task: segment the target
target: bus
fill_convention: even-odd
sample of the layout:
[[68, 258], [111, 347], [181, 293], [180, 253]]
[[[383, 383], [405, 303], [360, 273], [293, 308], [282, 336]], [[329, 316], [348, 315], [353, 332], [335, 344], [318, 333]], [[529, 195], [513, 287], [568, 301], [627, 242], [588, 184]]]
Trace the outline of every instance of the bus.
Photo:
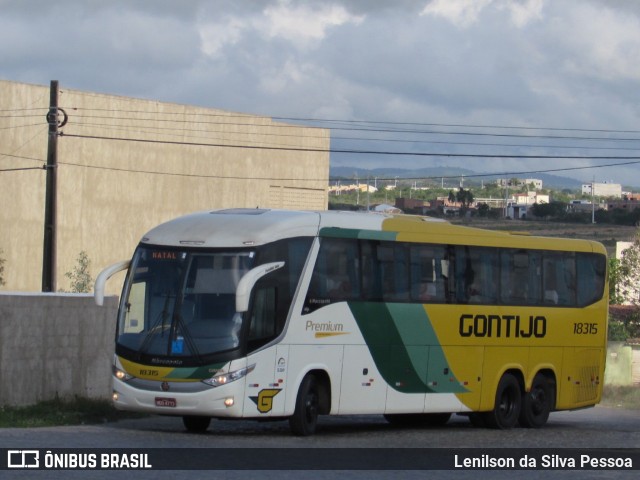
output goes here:
[[461, 226], [428, 217], [333, 211], [288, 211], [257, 208], [208, 211], [187, 215], [157, 226], [143, 236], [131, 259], [108, 267], [96, 279], [95, 300], [102, 305], [106, 280], [118, 271], [127, 270], [118, 311], [113, 368], [113, 403], [117, 409], [182, 417], [187, 431], [206, 432], [213, 418], [248, 418], [262, 420], [288, 420], [293, 435], [314, 435], [320, 415], [378, 414], [397, 425], [444, 425], [452, 414], [467, 415], [474, 426], [504, 429], [515, 427], [537, 428], [545, 425], [551, 412], [592, 407], [601, 399], [606, 353], [608, 299], [606, 249], [599, 243], [587, 240], [548, 238]]

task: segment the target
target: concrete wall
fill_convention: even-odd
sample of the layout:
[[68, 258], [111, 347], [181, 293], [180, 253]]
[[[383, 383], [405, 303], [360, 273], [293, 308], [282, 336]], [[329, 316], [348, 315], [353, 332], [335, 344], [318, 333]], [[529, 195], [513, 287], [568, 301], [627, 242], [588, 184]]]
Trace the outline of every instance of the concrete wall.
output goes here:
[[[174, 217], [197, 211], [235, 207], [248, 207], [326, 210], [329, 168], [329, 130], [285, 124], [267, 117], [234, 113], [226, 111], [70, 90], [60, 83], [59, 106], [69, 115], [58, 141], [58, 210], [56, 290], [71, 288], [65, 274], [76, 268], [79, 252], [85, 251], [91, 263], [90, 272], [94, 278], [107, 265], [129, 258], [142, 235], [151, 228]], [[49, 86], [38, 86], [0, 80], [0, 109], [4, 112], [0, 132], [0, 255], [5, 260], [3, 291], [39, 291], [41, 287], [45, 189], [48, 130], [46, 118], [49, 102]], [[107, 284], [109, 294], [118, 294], [122, 281]]]
[[117, 307], [117, 297], [106, 297], [104, 307], [97, 307], [91, 295], [59, 294], [55, 295], [31, 294], [16, 295], [0, 294], [0, 405], [27, 405], [58, 397], [67, 398], [78, 396], [89, 398], [109, 398]]

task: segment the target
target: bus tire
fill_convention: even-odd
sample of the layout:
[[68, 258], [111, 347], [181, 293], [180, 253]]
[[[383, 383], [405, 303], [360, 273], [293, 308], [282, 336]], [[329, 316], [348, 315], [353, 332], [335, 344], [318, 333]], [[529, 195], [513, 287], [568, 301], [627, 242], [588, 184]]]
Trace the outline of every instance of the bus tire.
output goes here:
[[203, 433], [207, 430], [209, 426], [211, 421], [211, 417], [201, 416], [182, 416], [183, 423], [187, 431], [193, 433]]
[[534, 377], [530, 391], [523, 394], [522, 406], [519, 418], [520, 425], [527, 428], [540, 428], [547, 422], [549, 415], [553, 408], [554, 403], [554, 389], [549, 380], [544, 374], [539, 373]]
[[449, 420], [451, 416], [451, 413], [428, 413], [424, 414], [385, 414], [384, 417], [390, 424], [405, 427], [436, 427], [445, 425]]
[[295, 409], [293, 415], [288, 419], [292, 433], [298, 436], [306, 436], [313, 435], [316, 430], [319, 411], [319, 398], [320, 400], [318, 385], [315, 376], [311, 375], [307, 375], [301, 383], [296, 399]]
[[517, 424], [520, 414], [522, 402], [522, 396], [520, 384], [514, 375], [505, 372], [497, 386], [494, 409], [484, 415], [486, 425], [491, 428], [502, 429], [508, 429], [512, 428]]

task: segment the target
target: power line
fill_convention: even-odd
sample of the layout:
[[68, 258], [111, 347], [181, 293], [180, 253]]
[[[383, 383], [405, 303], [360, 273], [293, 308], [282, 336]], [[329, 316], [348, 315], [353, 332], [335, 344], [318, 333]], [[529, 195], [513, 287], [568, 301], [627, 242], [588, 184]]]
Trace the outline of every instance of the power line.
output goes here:
[[16, 125], [0, 127], [0, 130], [7, 130], [21, 128], [27, 128], [35, 126], [41, 126], [46, 125], [42, 122], [38, 123], [28, 124], [19, 125]]
[[[506, 130], [568, 132], [624, 134], [640, 134], [640, 131], [630, 130], [596, 129], [573, 128], [509, 126], [409, 122], [391, 122], [355, 120], [310, 119], [290, 117], [263, 117], [247, 115], [171, 112], [157, 112], [158, 117], [139, 117], [92, 115], [80, 115], [76, 118], [85, 119], [118, 120], [169, 123], [192, 123], [231, 126], [247, 126], [255, 128], [292, 128], [291, 124], [265, 123], [256, 123], [255, 119], [273, 120], [304, 121], [314, 121], [337, 124], [323, 127], [311, 125], [297, 125], [292, 127], [306, 128], [328, 128], [332, 130], [380, 133], [435, 135], [451, 135], [491, 137], [567, 140], [600, 141], [621, 141], [625, 142], [640, 141], [640, 137], [627, 138], [623, 137], [582, 136], [568, 135], [530, 135], [507, 133], [458, 131], [424, 130], [412, 128], [390, 128], [368, 127], [367, 125], [377, 126], [390, 125], [396, 127], [405, 126], [420, 127], [491, 129], [502, 129]], [[117, 113], [132, 113], [149, 115], [155, 113], [150, 111], [106, 109], [86, 109], [84, 110]], [[200, 117], [229, 119], [236, 118], [251, 118], [253, 122], [228, 122], [193, 120]], [[173, 118], [161, 118], [166, 115], [176, 115], [193, 117], [180, 120]], [[70, 107], [76, 110], [83, 110], [76, 107]]]
[[[106, 112], [118, 115], [76, 115], [76, 127], [101, 127], [132, 132], [131, 125], [111, 125], [107, 123], [97, 123], [82, 122], [85, 118], [109, 121], [172, 123], [214, 125], [222, 127], [244, 126], [254, 130], [286, 128], [328, 128], [305, 125], [294, 126], [275, 123], [280, 121], [311, 122], [327, 125], [330, 130], [339, 130], [402, 135], [451, 135], [515, 138], [619, 142], [640, 141], [640, 138], [562, 135], [536, 135], [495, 132], [427, 130], [423, 127], [479, 129], [500, 129], [508, 131], [538, 131], [622, 134], [627, 135], [640, 133], [635, 130], [596, 129], [436, 123], [325, 119], [321, 118], [272, 117], [243, 114], [183, 112], [151, 112], [146, 110], [94, 109], [71, 107], [73, 111]], [[252, 149], [261, 150], [393, 156], [496, 159], [620, 160], [624, 162], [601, 165], [539, 170], [466, 175], [466, 177], [481, 177], [556, 172], [640, 164], [640, 156], [617, 156], [526, 154], [492, 154], [415, 151], [388, 151], [375, 149], [319, 148], [306, 148], [279, 144], [271, 145], [252, 145], [217, 142], [195, 142], [78, 134], [65, 134], [61, 132], [60, 136], [113, 141], [150, 143], [204, 147]], [[330, 140], [406, 143], [417, 144], [422, 143], [467, 146], [522, 148], [545, 148], [595, 150], [637, 150], [631, 147], [512, 144], [445, 141], [392, 138], [348, 137], [332, 136]], [[243, 132], [223, 130], [218, 131], [144, 125], [144, 129], [153, 130], [157, 132], [138, 131], [143, 134], [158, 134], [164, 131], [194, 133], [223, 133], [227, 139], [229, 135], [260, 135], [278, 137], [304, 137], [324, 139], [329, 137], [303, 134], [298, 135], [251, 131]], [[68, 165], [135, 172], [139, 171], [66, 163]], [[140, 173], [204, 177], [209, 176], [140, 171]], [[42, 108], [1, 110], [3, 112], [15, 113], [41, 109]], [[0, 153], [4, 156], [39, 161], [43, 160]], [[40, 123], [0, 128], [17, 128], [44, 125]], [[249, 118], [252, 122], [231, 122], [227, 120]], [[10, 115], [3, 118], [16, 118], [36, 115]], [[436, 178], [458, 178], [437, 176], [433, 177], [415, 177], [415, 179]], [[228, 121], [207, 121], [212, 118], [224, 119]], [[121, 116], [134, 113], [143, 117]], [[210, 176], [214, 178], [250, 178]], [[166, 116], [183, 116], [182, 120]], [[211, 138], [195, 135], [190, 138]]]
[[[479, 174], [464, 174], [464, 178], [499, 177], [546, 173], [552, 173], [602, 168], [640, 164], [640, 160], [637, 161], [599, 165], [575, 167], [568, 167], [551, 169], [523, 171], [502, 172]], [[438, 176], [416, 177], [399, 177], [399, 179], [406, 180], [412, 180], [429, 179], [431, 180], [444, 178], [445, 179], [459, 179], [461, 175], [454, 175], [448, 176], [436, 175]], [[378, 181], [390, 181], [395, 180], [395, 177], [383, 178], [377, 177]], [[335, 180], [340, 180], [345, 178], [335, 178]]]
[[250, 149], [304, 152], [329, 153], [358, 154], [394, 156], [414, 156], [460, 158], [519, 159], [552, 159], [575, 160], [640, 160], [640, 156], [603, 156], [581, 155], [547, 155], [499, 154], [473, 154], [442, 152], [420, 152], [390, 151], [355, 149], [339, 149], [331, 148], [325, 149], [279, 146], [262, 146], [218, 143], [191, 142], [164, 140], [157, 140], [137, 138], [127, 138], [93, 135], [71, 134], [60, 133], [60, 135], [66, 137], [101, 140], [175, 145], [205, 147]]
[[[235, 176], [211, 175], [177, 173], [173, 172], [162, 172], [147, 170], [141, 170], [99, 166], [82, 164], [70, 162], [58, 162], [59, 165], [63, 165], [95, 169], [122, 172], [197, 178], [208, 178], [238, 180], [258, 180], [281, 181], [316, 182], [327, 182], [343, 180], [346, 178], [339, 176], [319, 179], [307, 178], [259, 177]], [[550, 169], [543, 169], [524, 171], [499, 172], [479, 174], [465, 174], [464, 178], [501, 177], [519, 175], [562, 172], [630, 165], [635, 164], [640, 164], [640, 160], [637, 161], [600, 165], [576, 167], [569, 167]], [[433, 176], [399, 177], [402, 180], [425, 180], [456, 179], [460, 178], [460, 175], [435, 175]], [[378, 181], [393, 181], [397, 178], [396, 177], [376, 177]]]
[[[331, 126], [331, 130], [355, 132], [404, 134], [417, 135], [436, 135], [459, 136], [488, 137], [527, 139], [565, 140], [588, 141], [627, 142], [640, 142], [640, 137], [619, 137], [560, 135], [538, 135], [490, 132], [452, 131], [407, 129], [391, 128], [342, 126]], [[157, 118], [147, 118], [114, 117], [91, 115], [84, 115], [77, 118], [83, 119], [116, 120], [167, 123], [192, 123], [225, 126], [239, 126], [255, 128], [284, 129], [291, 129], [293, 125], [279, 124], [264, 124], [233, 122], [210, 122], [187, 120], [181, 120]], [[300, 125], [292, 128], [322, 128]], [[637, 133], [635, 132], [615, 132], [611, 131], [608, 133]]]
[[283, 117], [275, 117], [274, 115], [273, 120], [296, 121], [327, 122], [329, 123], [334, 122], [338, 123], [353, 124], [407, 125], [414, 126], [443, 127], [466, 128], [472, 128], [516, 130], [537, 130], [582, 132], [593, 133], [622, 133], [626, 134], [635, 133], [640, 134], [640, 130], [624, 130], [602, 129], [573, 128], [555, 127], [510, 126], [500, 125], [455, 124], [415, 122], [372, 121], [368, 120], [341, 120], [329, 119], [307, 118]]
[[[376, 125], [395, 125], [466, 128], [518, 130], [531, 130], [566, 131], [592, 133], [607, 133], [640, 134], [640, 130], [591, 129], [586, 128], [554, 127], [491, 125], [427, 122], [409, 122], [343, 119], [335, 119], [304, 117], [270, 116], [234, 113], [212, 113], [182, 112], [155, 112], [161, 115], [176, 115], [196, 117], [244, 118], [255, 119], [260, 118], [278, 121], [293, 121], [353, 125], [365, 124]], [[147, 114], [154, 113], [147, 110], [133, 110], [98, 108], [68, 107], [68, 110], [81, 111], [93, 111], [117, 113], [126, 113]], [[246, 123], [240, 125], [254, 125], [254, 123]], [[289, 128], [292, 125], [284, 125]]]
[[[268, 132], [228, 132], [223, 129], [219, 130], [195, 129], [177, 129], [173, 127], [158, 127], [147, 125], [143, 126], [145, 130], [132, 128], [121, 124], [113, 125], [106, 123], [85, 122], [74, 125], [78, 128], [91, 128], [100, 127], [111, 130], [133, 132], [144, 134], [155, 135], [161, 133], [166, 135], [193, 138], [220, 138], [216, 135], [199, 135], [202, 134], [223, 134], [227, 137], [232, 136], [258, 136], [284, 138], [288, 137], [298, 139], [303, 138], [326, 139], [326, 136], [299, 134], [283, 134]], [[640, 147], [619, 147], [572, 145], [525, 144], [519, 143], [490, 143], [432, 140], [423, 140], [388, 138], [330, 136], [331, 141], [339, 140], [365, 142], [394, 143], [429, 144], [486, 147], [529, 148], [564, 149], [576, 149], [588, 151], [593, 150], [618, 150], [631, 151], [640, 150]], [[197, 133], [198, 135], [188, 135], [188, 133]]]
[[[601, 156], [597, 157], [591, 156], [502, 155], [455, 154], [447, 153], [411, 152], [391, 152], [373, 151], [369, 152], [346, 150], [324, 149], [326, 150], [285, 147], [263, 147], [251, 146], [187, 142], [96, 136], [69, 134], [65, 134], [60, 136], [68, 137], [120, 141], [180, 145], [191, 146], [277, 150], [331, 153], [339, 152], [346, 153], [364, 153], [392, 155], [420, 155], [458, 157], [533, 159], [566, 159], [627, 160], [629, 161], [598, 165], [531, 170], [527, 171], [501, 172], [482, 174], [476, 174], [464, 175], [468, 178], [493, 177], [542, 173], [548, 173], [583, 170], [589, 169], [640, 164], [640, 157]], [[157, 174], [188, 177], [238, 179], [283, 180], [302, 180], [291, 178], [241, 177], [231, 176], [183, 174], [178, 173], [160, 172], [92, 166], [65, 162], [59, 162], [63, 164], [82, 167], [150, 174]], [[440, 178], [456, 178], [460, 176], [404, 177], [403, 180], [431, 179]], [[343, 177], [328, 178], [330, 179], [302, 179], [306, 181], [330, 181], [343, 179]], [[379, 180], [393, 180], [395, 178], [379, 178]]]
[[29, 170], [46, 170], [46, 165], [45, 165], [41, 167], [32, 167], [14, 168], [4, 169], [0, 169], [0, 172], [22, 171]]
[[0, 152], [0, 156], [27, 160], [34, 161], [42, 162], [46, 162], [46, 160], [30, 157], [17, 155], [13, 154], [3, 153]]

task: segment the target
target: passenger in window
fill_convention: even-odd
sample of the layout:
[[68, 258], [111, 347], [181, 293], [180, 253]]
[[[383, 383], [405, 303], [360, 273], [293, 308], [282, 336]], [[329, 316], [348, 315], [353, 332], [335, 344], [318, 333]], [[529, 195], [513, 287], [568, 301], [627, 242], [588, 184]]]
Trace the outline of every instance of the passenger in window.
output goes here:
[[468, 287], [467, 292], [468, 303], [472, 304], [485, 303], [484, 299], [481, 293], [481, 286], [476, 283], [474, 283]]
[[431, 282], [424, 282], [419, 285], [418, 300], [425, 302], [433, 301], [437, 300], [437, 292], [435, 283]]
[[333, 278], [329, 278], [327, 281], [328, 296], [333, 300], [349, 299], [352, 295], [352, 288], [350, 282], [346, 279]]

